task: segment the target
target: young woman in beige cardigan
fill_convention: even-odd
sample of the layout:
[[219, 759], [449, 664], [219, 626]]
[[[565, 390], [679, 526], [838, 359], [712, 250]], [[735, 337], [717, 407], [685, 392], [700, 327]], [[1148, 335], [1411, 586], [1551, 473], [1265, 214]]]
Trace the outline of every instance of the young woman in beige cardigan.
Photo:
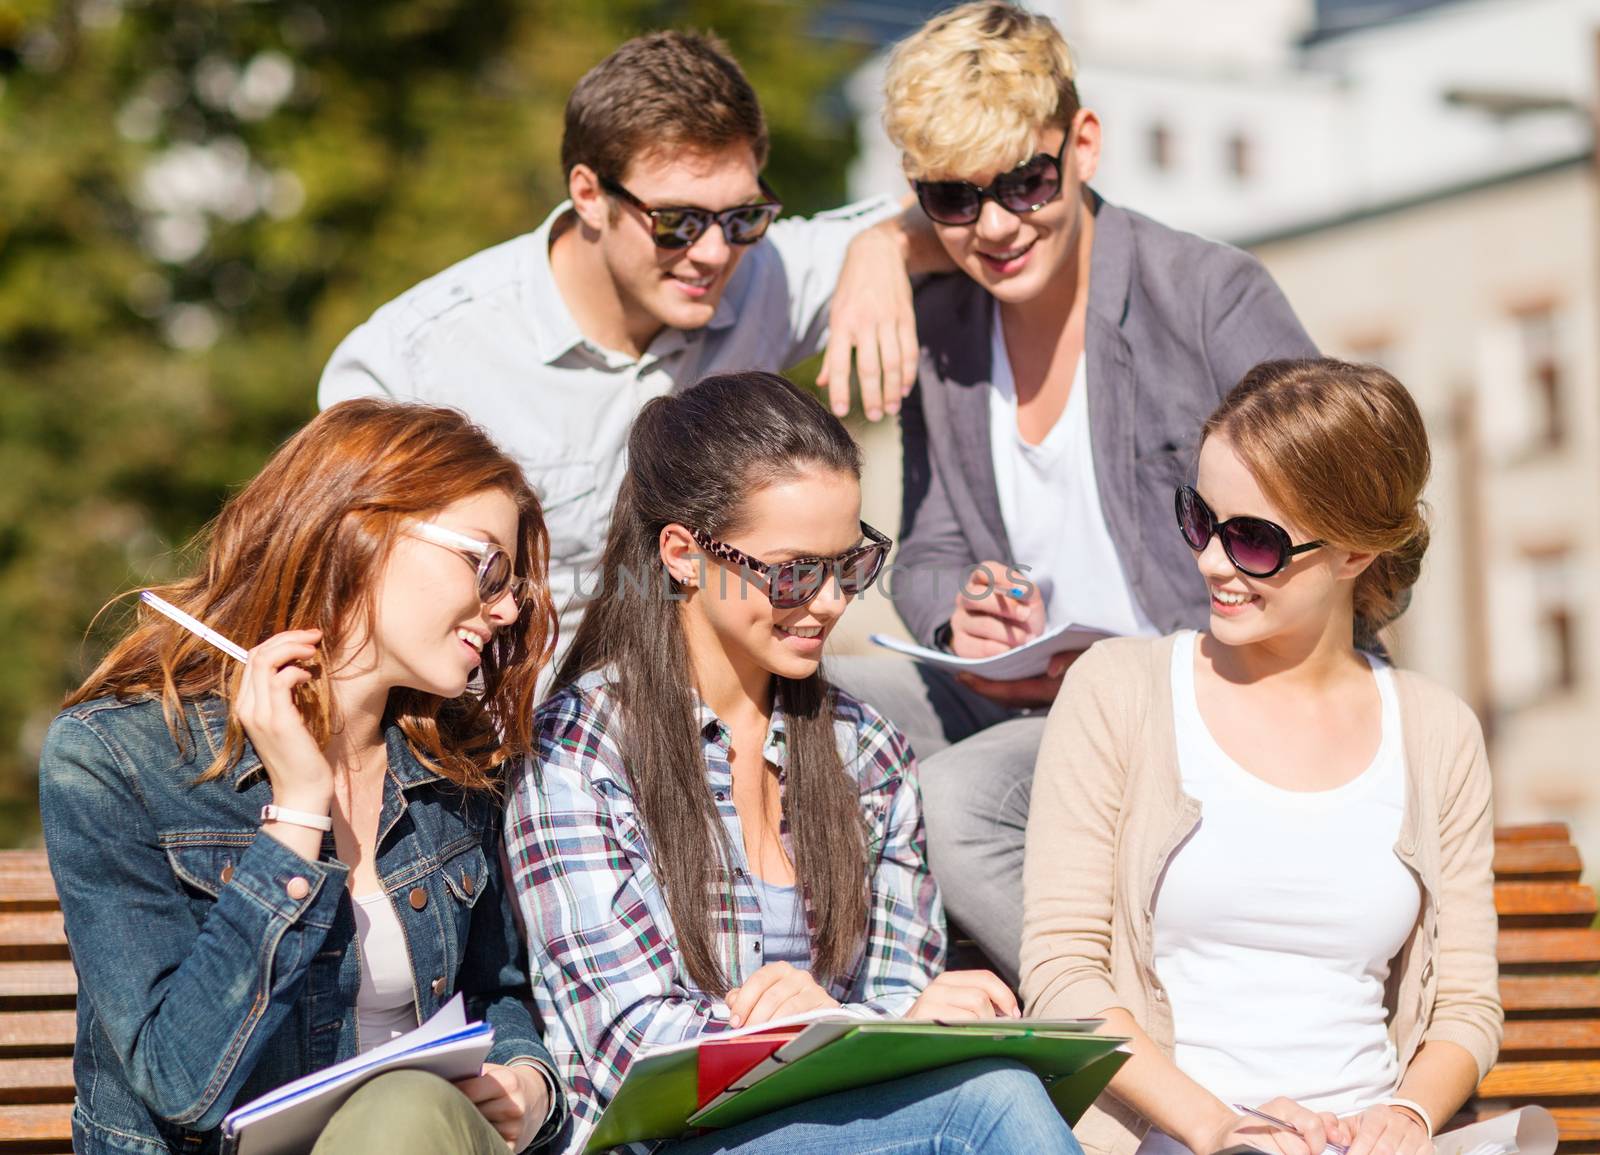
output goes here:
[[[1133, 1055], [1075, 1133], [1090, 1153], [1177, 1155], [1245, 1143], [1276, 1155], [1321, 1155], [1325, 1140], [1349, 1145], [1349, 1155], [1422, 1155], [1492, 1064], [1500, 1042], [1489, 769], [1473, 713], [1448, 691], [1369, 655], [1375, 633], [1403, 609], [1428, 540], [1420, 499], [1430, 466], [1426, 432], [1414, 402], [1399, 383], [1378, 368], [1325, 361], [1269, 362], [1252, 370], [1205, 425], [1195, 485], [1177, 489], [1177, 518], [1212, 595], [1209, 631], [1099, 643], [1074, 666], [1052, 712], [1038, 763], [1027, 840], [1021, 987], [1030, 1017], [1103, 1016], [1107, 1032], [1130, 1035]], [[1235, 1108], [1256, 1107], [1293, 1125], [1279, 1129]]]

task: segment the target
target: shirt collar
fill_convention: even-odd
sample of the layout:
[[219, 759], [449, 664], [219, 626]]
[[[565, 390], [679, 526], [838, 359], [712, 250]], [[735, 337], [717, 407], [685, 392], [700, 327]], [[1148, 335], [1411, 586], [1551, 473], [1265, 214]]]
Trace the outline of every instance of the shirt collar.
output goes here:
[[554, 279], [550, 261], [550, 242], [556, 226], [572, 209], [571, 201], [562, 201], [530, 236], [531, 246], [525, 255], [529, 320], [543, 364], [552, 364], [571, 351], [584, 345], [586, 340], [566, 304]]
[[[775, 701], [772, 707], [769, 723], [763, 746], [763, 758], [778, 769], [781, 779], [786, 773], [786, 758], [787, 750], [784, 715]], [[696, 694], [695, 699], [696, 721], [697, 728], [704, 741], [725, 746], [731, 741], [731, 734], [724, 722], [716, 715], [715, 711]]]

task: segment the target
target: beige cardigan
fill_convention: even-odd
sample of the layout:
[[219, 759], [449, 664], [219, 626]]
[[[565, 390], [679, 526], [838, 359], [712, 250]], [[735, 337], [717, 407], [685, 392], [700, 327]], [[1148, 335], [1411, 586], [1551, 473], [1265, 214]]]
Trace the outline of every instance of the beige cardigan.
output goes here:
[[[1039, 754], [1026, 842], [1021, 981], [1027, 1016], [1092, 1018], [1113, 1007], [1124, 1008], [1169, 1055], [1173, 1044], [1172, 1014], [1154, 970], [1152, 924], [1155, 887], [1168, 858], [1200, 821], [1200, 803], [1181, 792], [1171, 697], [1172, 637], [1157, 639], [1114, 639], [1097, 644], [1073, 665], [1051, 712]], [[1491, 783], [1479, 724], [1468, 707], [1451, 693], [1413, 673], [1395, 670], [1406, 758], [1407, 796], [1396, 855], [1417, 877], [1423, 894], [1418, 923], [1396, 961], [1385, 993], [1389, 1032], [1404, 1072], [1422, 1041], [1451, 1041], [1472, 1054], [1483, 1077], [1498, 1054], [1503, 1017], [1497, 988], [1496, 915], [1493, 901]], [[1150, 1124], [1107, 1093], [1074, 1130], [1091, 1155], [1132, 1155]]]

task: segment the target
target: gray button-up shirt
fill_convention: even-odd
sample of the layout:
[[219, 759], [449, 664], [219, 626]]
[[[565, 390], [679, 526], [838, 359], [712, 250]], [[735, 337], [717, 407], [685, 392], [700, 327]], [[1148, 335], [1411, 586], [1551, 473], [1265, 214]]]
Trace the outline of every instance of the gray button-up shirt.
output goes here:
[[473, 255], [414, 287], [379, 309], [336, 348], [322, 376], [318, 399], [322, 407], [356, 396], [381, 395], [459, 408], [487, 430], [521, 465], [540, 497], [551, 540], [551, 590], [560, 614], [561, 653], [575, 632], [603, 545], [624, 469], [624, 449], [633, 418], [645, 402], [714, 373], [750, 369], [778, 371], [814, 355], [826, 341], [828, 306], [850, 241], [863, 229], [897, 214], [897, 202], [883, 196], [818, 215], [779, 221], [744, 255], [707, 327], [693, 331], [664, 329], [638, 359], [601, 348], [582, 334], [554, 282], [549, 260], [551, 229], [571, 205], [559, 205], [537, 230]]

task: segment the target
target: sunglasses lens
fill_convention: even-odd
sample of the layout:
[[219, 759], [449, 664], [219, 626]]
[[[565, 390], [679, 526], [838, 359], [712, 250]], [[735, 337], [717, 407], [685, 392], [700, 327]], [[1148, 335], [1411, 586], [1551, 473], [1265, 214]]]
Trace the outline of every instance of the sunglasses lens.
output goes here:
[[1059, 195], [1061, 187], [1060, 170], [1054, 158], [1047, 155], [1039, 155], [1010, 172], [997, 178], [994, 183], [995, 196], [1001, 205], [1014, 214], [1023, 214], [1033, 212], [1052, 201]]
[[1253, 576], [1267, 576], [1277, 571], [1284, 562], [1283, 540], [1272, 523], [1257, 518], [1241, 517], [1229, 522], [1224, 532], [1223, 544], [1229, 557], [1243, 573]]
[[1178, 491], [1177, 502], [1177, 512], [1180, 529], [1189, 547], [1196, 552], [1204, 550], [1212, 535], [1214, 522], [1209, 509], [1192, 488], [1185, 486]]
[[681, 249], [691, 246], [704, 231], [708, 224], [706, 213], [691, 209], [657, 209], [652, 214], [653, 241], [658, 247], [666, 249]]
[[882, 567], [886, 551], [882, 546], [872, 546], [849, 556], [841, 567], [839, 582], [841, 590], [845, 595], [853, 597], [870, 588], [877, 578]]
[[981, 198], [971, 186], [959, 181], [923, 181], [914, 183], [920, 205], [929, 218], [939, 223], [950, 224], [968, 224], [978, 219], [981, 207]]
[[775, 207], [763, 205], [730, 211], [721, 217], [726, 239], [732, 245], [748, 245], [757, 242], [765, 233], [779, 211]]
[[511, 559], [505, 551], [495, 548], [484, 558], [479, 571], [478, 591], [481, 601], [487, 605], [499, 600], [511, 585], [513, 576]]
[[810, 602], [820, 590], [828, 572], [827, 564], [816, 562], [788, 563], [779, 566], [770, 573], [768, 596], [773, 607], [779, 609], [797, 608]]

